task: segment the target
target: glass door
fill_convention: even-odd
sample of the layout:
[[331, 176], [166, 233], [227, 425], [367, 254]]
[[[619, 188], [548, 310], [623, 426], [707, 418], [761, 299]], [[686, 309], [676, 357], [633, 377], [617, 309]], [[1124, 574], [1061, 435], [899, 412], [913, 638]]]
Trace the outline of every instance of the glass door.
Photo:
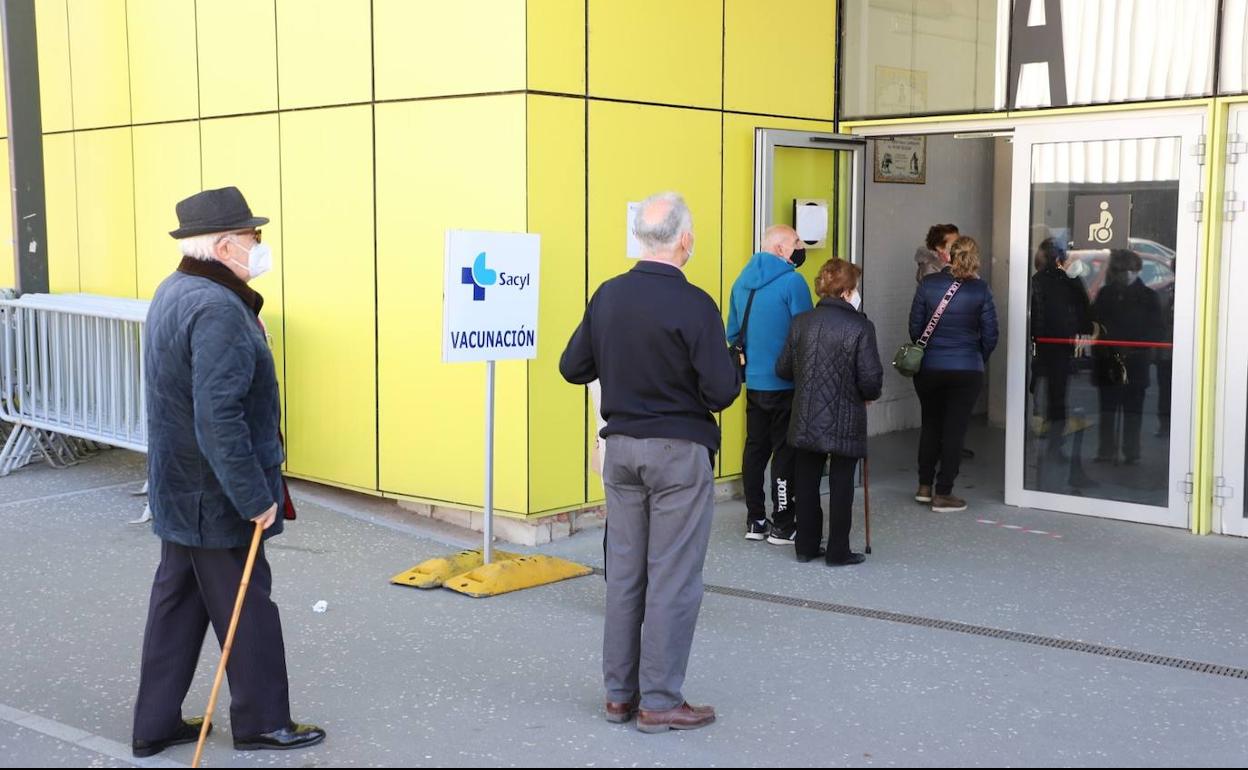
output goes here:
[[1203, 113], [1105, 120], [1053, 122], [1020, 127], [1015, 133], [1011, 254], [1006, 497], [1009, 504], [1179, 527], [1189, 525], [1186, 479], [1190, 470], [1195, 314]]
[[1244, 449], [1248, 435], [1248, 301], [1248, 212], [1243, 203], [1248, 197], [1248, 105], [1233, 108], [1228, 121], [1229, 140], [1226, 173], [1226, 204], [1223, 210], [1211, 213], [1223, 216], [1221, 285], [1222, 289], [1218, 347], [1219, 368], [1214, 492], [1215, 516], [1220, 516], [1219, 532], [1248, 537], [1248, 458]]

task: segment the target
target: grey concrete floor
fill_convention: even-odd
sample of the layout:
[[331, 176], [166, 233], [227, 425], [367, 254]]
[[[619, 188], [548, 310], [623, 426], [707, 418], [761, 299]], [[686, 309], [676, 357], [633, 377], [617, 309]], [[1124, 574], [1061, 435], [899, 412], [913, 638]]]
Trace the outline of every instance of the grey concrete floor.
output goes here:
[[[290, 753], [235, 753], [230, 746], [224, 695], [205, 757], [205, 766], [1140, 766], [1240, 766], [1248, 746], [1248, 681], [712, 592], [704, 603], [686, 689], [691, 701], [715, 704], [721, 719], [705, 731], [652, 736], [602, 721], [600, 669], [602, 579], [590, 577], [485, 600], [389, 586], [388, 577], [424, 559], [475, 541], [474, 536], [400, 513], [394, 505], [297, 483], [300, 519], [268, 549], [285, 629], [294, 717], [323, 725], [331, 736], [321, 747]], [[913, 472], [906, 436], [877, 441], [872, 468], [873, 555], [863, 566], [844, 570], [794, 562], [791, 549], [743, 540], [744, 505], [729, 502], [718, 509], [705, 578], [710, 585], [987, 626], [1248, 668], [1248, 541], [1001, 506], [1000, 450], [985, 431], [959, 487], [975, 506], [965, 514], [934, 515], [912, 502]], [[0, 766], [125, 766], [147, 595], [160, 547], [146, 527], [125, 524], [141, 510], [142, 456], [112, 450], [66, 471], [30, 466], [0, 482]], [[539, 550], [601, 566], [601, 531], [591, 530]], [[219, 652], [207, 647], [185, 713], [203, 709]], [[192, 746], [167, 750], [154, 765], [190, 764]], [[330, 605], [323, 615], [311, 610], [318, 599]]]

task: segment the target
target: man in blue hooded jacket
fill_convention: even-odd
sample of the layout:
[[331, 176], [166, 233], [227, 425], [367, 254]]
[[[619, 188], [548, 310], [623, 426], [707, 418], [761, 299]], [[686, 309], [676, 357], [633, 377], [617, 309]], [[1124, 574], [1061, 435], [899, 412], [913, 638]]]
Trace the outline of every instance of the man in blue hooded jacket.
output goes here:
[[[746, 538], [781, 545], [793, 544], [796, 532], [792, 490], [795, 455], [786, 438], [791, 414], [794, 384], [775, 375], [775, 363], [785, 343], [792, 318], [813, 308], [810, 290], [805, 279], [795, 270], [805, 262], [805, 245], [793, 228], [786, 225], [774, 225], [763, 234], [762, 251], [754, 255], [737, 278], [731, 292], [726, 338], [734, 346], [744, 335], [747, 433], [743, 459], [743, 480], [747, 509]], [[769, 528], [766, 515], [764, 472], [771, 461], [772, 520]]]

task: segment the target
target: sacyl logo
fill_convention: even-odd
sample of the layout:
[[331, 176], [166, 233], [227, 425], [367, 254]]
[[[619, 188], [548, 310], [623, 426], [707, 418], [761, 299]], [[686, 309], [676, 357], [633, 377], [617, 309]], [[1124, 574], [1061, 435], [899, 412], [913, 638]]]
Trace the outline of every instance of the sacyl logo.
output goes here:
[[486, 267], [486, 252], [481, 252], [477, 256], [472, 267], [466, 267], [462, 268], [461, 284], [473, 286], [473, 301], [485, 301], [485, 288], [489, 286], [512, 286], [522, 291], [532, 282], [530, 274], [520, 275], [501, 273]]

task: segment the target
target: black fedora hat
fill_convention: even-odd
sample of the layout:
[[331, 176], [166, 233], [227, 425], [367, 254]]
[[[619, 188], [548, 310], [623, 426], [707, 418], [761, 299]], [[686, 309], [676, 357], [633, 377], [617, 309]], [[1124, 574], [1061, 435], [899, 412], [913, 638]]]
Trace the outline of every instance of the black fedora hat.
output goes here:
[[254, 216], [241, 192], [234, 186], [202, 191], [181, 201], [175, 206], [180, 228], [169, 233], [173, 238], [180, 239], [202, 235], [254, 228], [269, 223], [268, 218]]

